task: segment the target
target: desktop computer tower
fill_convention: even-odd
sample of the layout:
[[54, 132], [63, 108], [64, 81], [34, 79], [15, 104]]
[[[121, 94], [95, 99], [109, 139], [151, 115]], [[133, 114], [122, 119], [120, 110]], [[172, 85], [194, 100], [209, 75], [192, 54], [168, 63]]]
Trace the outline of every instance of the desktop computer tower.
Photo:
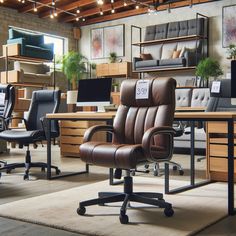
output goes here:
[[236, 60], [232, 60], [231, 63], [231, 98], [236, 98]]

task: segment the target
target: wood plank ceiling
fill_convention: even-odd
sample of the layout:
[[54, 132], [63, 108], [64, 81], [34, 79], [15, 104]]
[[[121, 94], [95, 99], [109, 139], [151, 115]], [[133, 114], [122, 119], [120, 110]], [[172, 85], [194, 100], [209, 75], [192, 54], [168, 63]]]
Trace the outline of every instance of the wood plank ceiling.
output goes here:
[[102, 22], [146, 13], [150, 11], [152, 12], [180, 7], [189, 6], [196, 4], [204, 3], [218, 0], [142, 0], [138, 1], [134, 0], [99, 0], [104, 3], [102, 5], [98, 4], [98, 0], [36, 0], [38, 1], [30, 0], [0, 0], [0, 6], [7, 7], [15, 9], [20, 13], [31, 13], [36, 15], [40, 18], [54, 18], [51, 20], [56, 20], [60, 22], [72, 23], [76, 26], [80, 26]]

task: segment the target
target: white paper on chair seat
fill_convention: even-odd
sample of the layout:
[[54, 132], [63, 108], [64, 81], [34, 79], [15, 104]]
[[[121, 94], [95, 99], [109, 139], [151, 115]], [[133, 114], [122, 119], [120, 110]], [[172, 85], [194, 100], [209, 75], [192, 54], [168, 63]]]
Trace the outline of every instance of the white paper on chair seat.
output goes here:
[[136, 86], [136, 99], [148, 99], [149, 97], [149, 80], [138, 80]]
[[0, 93], [0, 105], [4, 105], [5, 103], [5, 93]]

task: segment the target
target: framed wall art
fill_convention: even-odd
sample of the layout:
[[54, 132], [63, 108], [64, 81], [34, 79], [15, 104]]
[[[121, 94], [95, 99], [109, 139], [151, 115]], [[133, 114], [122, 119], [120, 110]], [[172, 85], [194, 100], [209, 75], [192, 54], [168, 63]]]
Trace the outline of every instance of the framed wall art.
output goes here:
[[91, 57], [92, 59], [96, 59], [103, 58], [104, 56], [103, 41], [104, 39], [103, 34], [104, 36], [104, 32], [103, 28], [98, 28], [96, 29], [92, 29], [91, 32]]
[[223, 7], [222, 12], [222, 45], [223, 47], [227, 47], [231, 44], [236, 44], [236, 5], [229, 5], [231, 6], [227, 6]]
[[115, 52], [116, 53], [118, 57], [124, 56], [124, 24], [119, 25], [106, 27], [104, 29], [104, 57], [109, 57], [109, 55], [111, 52]]

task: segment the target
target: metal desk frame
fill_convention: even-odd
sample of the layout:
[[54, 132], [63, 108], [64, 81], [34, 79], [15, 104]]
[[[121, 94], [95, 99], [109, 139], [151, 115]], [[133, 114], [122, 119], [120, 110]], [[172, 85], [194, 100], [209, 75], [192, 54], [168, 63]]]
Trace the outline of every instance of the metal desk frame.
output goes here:
[[234, 207], [234, 120], [233, 116], [230, 118], [221, 118], [216, 116], [215, 118], [175, 118], [175, 120], [180, 121], [190, 121], [191, 123], [191, 139], [190, 137], [191, 143], [191, 148], [190, 171], [190, 185], [170, 190], [169, 181], [169, 165], [165, 163], [165, 193], [168, 194], [174, 194], [182, 192], [202, 186], [210, 183], [213, 182], [209, 180], [203, 181], [199, 183], [195, 183], [195, 161], [194, 156], [195, 158], [194, 149], [195, 149], [194, 142], [195, 142], [194, 137], [195, 136], [194, 129], [194, 122], [197, 121], [222, 121], [227, 122], [228, 126], [228, 215], [235, 215], [236, 211]]

